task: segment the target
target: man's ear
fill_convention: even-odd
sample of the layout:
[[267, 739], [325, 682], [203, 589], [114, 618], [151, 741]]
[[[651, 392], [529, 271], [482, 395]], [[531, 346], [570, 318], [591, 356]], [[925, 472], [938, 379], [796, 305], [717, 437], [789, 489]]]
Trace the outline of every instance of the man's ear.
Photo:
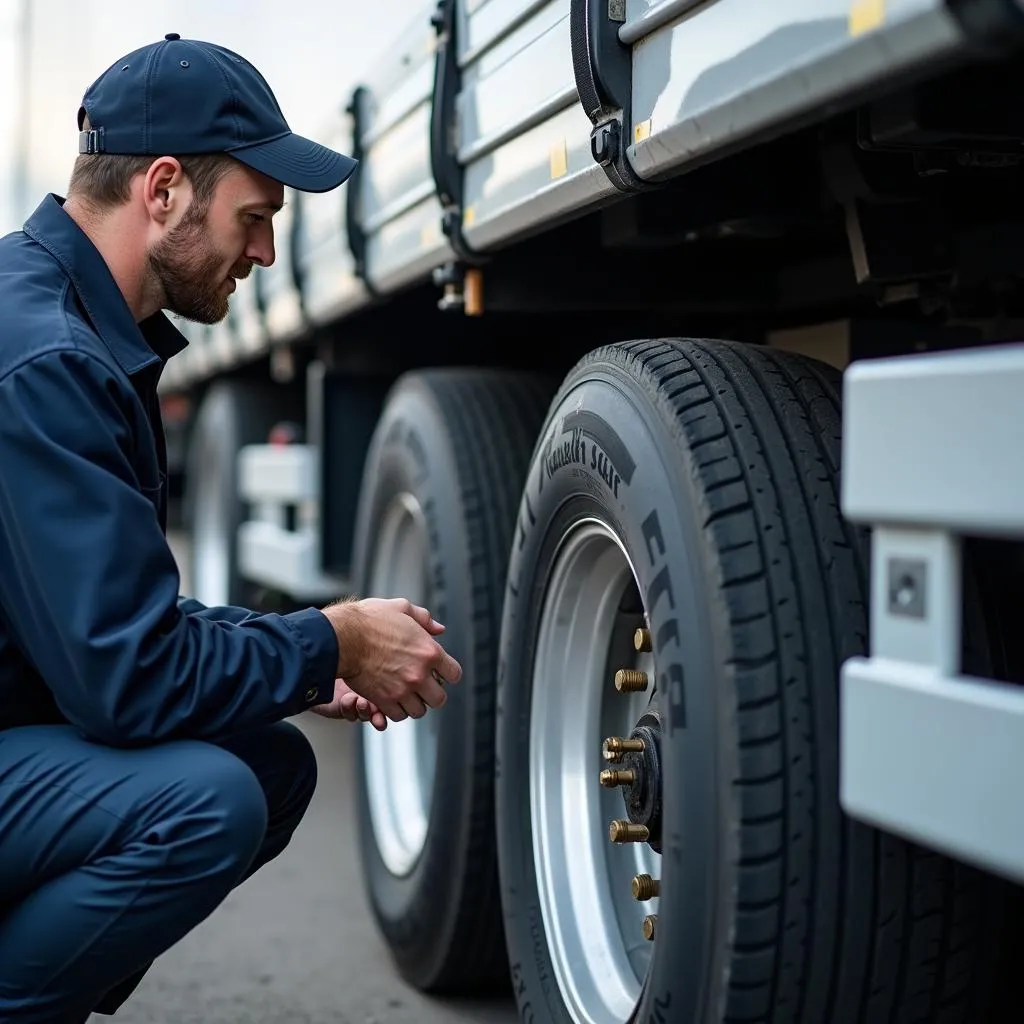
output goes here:
[[181, 217], [191, 200], [191, 188], [179, 161], [172, 157], [160, 157], [151, 163], [143, 179], [143, 200], [150, 217], [153, 221], [162, 225], [172, 223]]

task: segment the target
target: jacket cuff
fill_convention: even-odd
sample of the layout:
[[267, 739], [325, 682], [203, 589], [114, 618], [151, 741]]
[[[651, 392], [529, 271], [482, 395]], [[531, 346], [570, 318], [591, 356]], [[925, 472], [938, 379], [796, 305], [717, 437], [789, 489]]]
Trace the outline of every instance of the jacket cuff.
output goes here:
[[306, 657], [306, 666], [296, 698], [297, 707], [302, 709], [330, 702], [333, 698], [339, 655], [337, 638], [334, 628], [324, 614], [315, 607], [282, 615], [283, 620], [297, 640]]

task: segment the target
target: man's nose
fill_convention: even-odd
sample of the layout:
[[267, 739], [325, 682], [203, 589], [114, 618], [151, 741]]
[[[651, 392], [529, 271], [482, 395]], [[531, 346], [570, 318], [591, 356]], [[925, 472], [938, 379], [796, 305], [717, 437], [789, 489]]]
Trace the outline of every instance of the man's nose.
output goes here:
[[274, 241], [270, 238], [251, 241], [245, 250], [245, 258], [255, 264], [264, 267], [270, 267], [274, 262], [276, 257]]

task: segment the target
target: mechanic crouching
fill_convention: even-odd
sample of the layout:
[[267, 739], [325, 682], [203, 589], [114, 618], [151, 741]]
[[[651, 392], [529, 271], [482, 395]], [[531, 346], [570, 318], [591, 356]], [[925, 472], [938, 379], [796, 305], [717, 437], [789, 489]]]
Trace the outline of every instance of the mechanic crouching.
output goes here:
[[203, 605], [179, 596], [179, 572], [165, 537], [166, 462], [156, 389], [163, 364], [186, 346], [163, 310], [206, 325], [224, 319], [235, 280], [274, 261], [273, 216], [282, 206], [284, 186], [316, 193], [338, 188], [354, 169], [354, 161], [291, 132], [266, 81], [244, 58], [218, 46], [170, 35], [119, 60], [87, 90], [78, 114], [79, 152], [66, 199], [47, 195], [22, 229], [0, 240], [0, 774], [0, 1022], [81, 1022], [94, 1012], [114, 1013], [155, 959], [212, 913], [232, 889], [285, 849], [314, 792], [317, 764], [304, 734], [284, 719], [306, 710], [379, 728], [445, 704], [444, 681], [458, 682], [462, 670], [437, 641], [444, 628], [424, 609], [400, 600], [347, 601], [282, 615]]

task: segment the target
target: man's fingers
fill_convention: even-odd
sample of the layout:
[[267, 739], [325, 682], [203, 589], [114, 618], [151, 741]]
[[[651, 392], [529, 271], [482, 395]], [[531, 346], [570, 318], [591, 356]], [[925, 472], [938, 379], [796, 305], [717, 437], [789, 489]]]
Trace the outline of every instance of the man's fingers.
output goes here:
[[446, 652], [441, 648], [438, 661], [434, 665], [432, 673], [436, 680], [440, 675], [440, 681], [447, 683], [458, 683], [462, 675], [462, 670], [460, 664]]
[[390, 720], [394, 722], [399, 722], [403, 721], [409, 717], [407, 712], [400, 703], [393, 703], [389, 702], [386, 706], [382, 706], [381, 710], [386, 716]]
[[387, 724], [387, 719], [383, 713], [379, 711], [375, 711], [370, 720], [371, 724], [377, 731], [381, 732], [385, 731]]
[[427, 705], [416, 693], [411, 693], [405, 697], [400, 701], [401, 705], [408, 715], [415, 719], [422, 718], [428, 710]]
[[442, 685], [437, 681], [435, 676], [435, 679], [430, 680], [419, 687], [417, 693], [422, 701], [430, 708], [435, 709], [441, 708], [447, 700], [447, 696]]
[[436, 622], [427, 608], [413, 604], [410, 608], [409, 614], [419, 625], [433, 635], [438, 635], [446, 629], [443, 624]]

